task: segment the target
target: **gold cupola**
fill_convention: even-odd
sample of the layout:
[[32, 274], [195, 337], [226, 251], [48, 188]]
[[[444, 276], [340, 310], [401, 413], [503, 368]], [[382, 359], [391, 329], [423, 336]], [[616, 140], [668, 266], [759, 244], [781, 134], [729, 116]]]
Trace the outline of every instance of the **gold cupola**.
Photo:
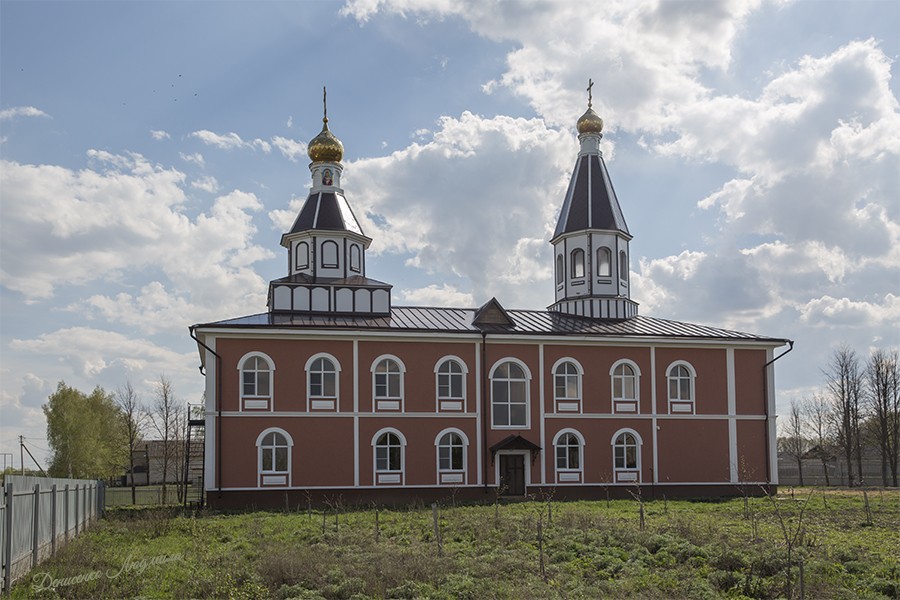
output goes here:
[[343, 146], [341, 142], [328, 128], [326, 97], [326, 92], [323, 86], [323, 103], [324, 107], [323, 126], [322, 131], [309, 142], [307, 152], [309, 157], [312, 162], [341, 162], [343, 155]]
[[603, 129], [603, 120], [592, 108], [592, 90], [593, 82], [589, 79], [589, 85], [587, 89], [589, 96], [588, 108], [584, 114], [578, 119], [576, 126], [579, 134], [585, 134], [590, 133], [597, 134], [601, 134]]

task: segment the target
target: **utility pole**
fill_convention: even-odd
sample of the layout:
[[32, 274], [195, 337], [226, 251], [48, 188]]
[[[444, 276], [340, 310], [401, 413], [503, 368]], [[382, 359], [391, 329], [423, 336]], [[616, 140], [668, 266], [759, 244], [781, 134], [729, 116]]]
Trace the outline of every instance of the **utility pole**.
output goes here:
[[20, 435], [19, 434], [20, 452], [20, 459], [21, 475], [24, 476], [24, 451], [23, 453], [24, 445], [24, 436]]

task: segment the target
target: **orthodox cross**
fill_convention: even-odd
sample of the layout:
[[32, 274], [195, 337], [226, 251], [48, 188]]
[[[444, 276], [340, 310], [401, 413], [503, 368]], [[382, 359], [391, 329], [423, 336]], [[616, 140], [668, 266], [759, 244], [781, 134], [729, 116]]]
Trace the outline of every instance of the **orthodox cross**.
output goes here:
[[327, 124], [327, 101], [326, 103], [327, 95], [327, 91], [325, 86], [323, 86], [323, 111], [324, 113], [323, 122]]
[[589, 84], [587, 88], [588, 94], [589, 92], [589, 102], [588, 107], [591, 108], [592, 104], [592, 88], [594, 84], [590, 78], [589, 79]]

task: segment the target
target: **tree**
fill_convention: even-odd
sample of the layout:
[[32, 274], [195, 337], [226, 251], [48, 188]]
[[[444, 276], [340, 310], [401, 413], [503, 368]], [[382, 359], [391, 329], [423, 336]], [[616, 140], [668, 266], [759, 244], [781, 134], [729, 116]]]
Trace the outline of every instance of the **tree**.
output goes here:
[[822, 464], [826, 485], [831, 486], [828, 468], [828, 461], [832, 454], [832, 438], [829, 419], [830, 409], [826, 398], [817, 394], [805, 400], [803, 406], [803, 410], [807, 417], [808, 436]]
[[57, 477], [93, 478], [108, 478], [116, 476], [125, 463], [122, 422], [119, 410], [110, 394], [98, 387], [89, 395], [66, 385], [62, 380], [43, 408], [47, 422], [47, 437], [52, 453], [48, 474]]
[[166, 496], [166, 484], [170, 470], [170, 466], [174, 466], [177, 459], [176, 448], [180, 436], [178, 431], [181, 420], [179, 416], [180, 408], [176, 399], [171, 381], [162, 374], [156, 384], [155, 399], [149, 410], [149, 417], [153, 429], [162, 441], [162, 494], [164, 503]]
[[848, 483], [852, 488], [854, 484], [853, 471], [853, 458], [855, 454], [857, 460], [859, 483], [862, 483], [862, 445], [860, 431], [862, 385], [863, 381], [856, 352], [846, 346], [841, 346], [833, 352], [832, 359], [825, 373], [831, 404], [831, 419], [837, 444], [843, 453], [847, 463], [848, 473]]
[[130, 381], [126, 380], [125, 385], [116, 391], [115, 398], [121, 417], [128, 457], [129, 473], [131, 478], [132, 504], [136, 504], [136, 486], [134, 474], [134, 455], [138, 441], [140, 440], [146, 427], [146, 416], [139, 397], [133, 388]]
[[889, 352], [875, 349], [870, 356], [866, 366], [866, 389], [870, 412], [873, 418], [874, 436], [880, 451], [883, 485], [898, 486], [898, 457], [900, 457], [900, 362], [897, 351]]
[[796, 461], [799, 473], [799, 485], [804, 486], [802, 460], [808, 448], [808, 444], [803, 436], [804, 432], [804, 422], [800, 406], [796, 401], [792, 401], [790, 412], [785, 430], [786, 435], [779, 440], [780, 450]]

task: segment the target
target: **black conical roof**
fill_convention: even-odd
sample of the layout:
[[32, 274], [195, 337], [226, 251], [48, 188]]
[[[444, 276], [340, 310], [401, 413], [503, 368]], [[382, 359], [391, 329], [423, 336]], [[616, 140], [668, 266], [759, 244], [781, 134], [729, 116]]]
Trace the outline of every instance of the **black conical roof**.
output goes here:
[[560, 214], [559, 220], [554, 234], [554, 238], [563, 234], [588, 229], [619, 231], [631, 237], [602, 156], [593, 152], [579, 156]]
[[320, 230], [347, 231], [364, 235], [360, 225], [344, 195], [339, 192], [331, 191], [327, 192], [311, 192], [303, 206], [289, 233], [290, 234], [308, 230]]

